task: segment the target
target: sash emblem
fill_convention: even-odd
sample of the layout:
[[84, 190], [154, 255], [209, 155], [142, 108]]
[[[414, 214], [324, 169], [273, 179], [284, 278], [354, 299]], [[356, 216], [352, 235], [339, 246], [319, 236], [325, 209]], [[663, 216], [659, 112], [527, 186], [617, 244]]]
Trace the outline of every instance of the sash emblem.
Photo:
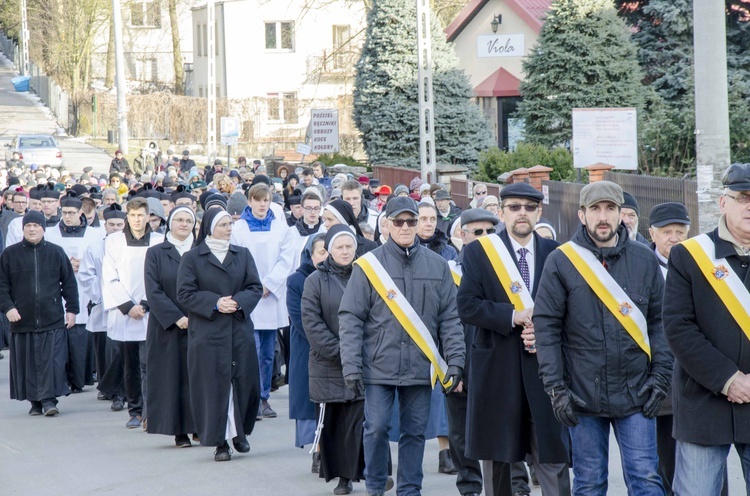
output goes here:
[[387, 298], [390, 300], [394, 300], [397, 296], [397, 294], [395, 290], [391, 289], [387, 291]]
[[511, 283], [510, 290], [513, 294], [517, 294], [521, 293], [522, 289], [521, 283], [517, 281], [515, 281]]
[[728, 276], [729, 274], [729, 270], [723, 265], [718, 265], [713, 268], [712, 272], [714, 276], [717, 280], [722, 280]]
[[631, 313], [633, 307], [628, 303], [624, 302], [620, 304], [619, 310], [622, 315], [627, 316]]

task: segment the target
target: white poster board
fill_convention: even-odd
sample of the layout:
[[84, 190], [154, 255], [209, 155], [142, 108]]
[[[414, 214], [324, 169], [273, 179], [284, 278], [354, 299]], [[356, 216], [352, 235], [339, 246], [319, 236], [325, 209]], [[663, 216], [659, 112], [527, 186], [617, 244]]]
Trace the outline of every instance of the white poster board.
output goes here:
[[572, 148], [575, 168], [583, 168], [598, 163], [602, 163], [615, 166], [615, 169], [636, 170], [638, 165], [637, 144], [637, 117], [635, 108], [575, 108], [572, 112], [573, 141]]
[[220, 144], [228, 146], [238, 146], [239, 126], [239, 118], [233, 117], [221, 117], [220, 122]]
[[491, 35], [483, 35], [477, 36], [477, 58], [502, 57], [521, 57], [525, 55], [525, 38], [524, 34], [495, 34]]
[[312, 153], [317, 154], [325, 153], [328, 154], [334, 153], [339, 151], [339, 121], [338, 110], [332, 109], [311, 109], [312, 147]]

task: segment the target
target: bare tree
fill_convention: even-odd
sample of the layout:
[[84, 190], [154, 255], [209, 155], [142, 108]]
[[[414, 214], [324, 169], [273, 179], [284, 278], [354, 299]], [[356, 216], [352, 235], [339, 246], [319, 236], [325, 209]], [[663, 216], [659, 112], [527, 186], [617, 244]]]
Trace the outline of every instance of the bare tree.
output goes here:
[[177, 95], [184, 95], [184, 72], [181, 52], [179, 30], [179, 25], [177, 9], [178, 0], [169, 0], [168, 8], [172, 35], [174, 75], [174, 93]]
[[113, 89], [115, 82], [115, 68], [114, 25], [114, 21], [112, 16], [110, 16], [109, 29], [109, 36], [107, 50], [105, 81], [105, 87], [109, 89]]

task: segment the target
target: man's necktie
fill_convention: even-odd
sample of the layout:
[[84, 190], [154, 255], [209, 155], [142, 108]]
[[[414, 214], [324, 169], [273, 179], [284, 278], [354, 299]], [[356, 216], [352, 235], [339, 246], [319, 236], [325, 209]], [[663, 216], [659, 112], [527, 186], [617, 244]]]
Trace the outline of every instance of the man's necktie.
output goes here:
[[521, 248], [517, 251], [519, 255], [518, 264], [519, 271], [527, 289], [530, 291], [530, 273], [528, 264], [526, 258], [526, 254], [529, 253], [529, 250], [525, 248]]

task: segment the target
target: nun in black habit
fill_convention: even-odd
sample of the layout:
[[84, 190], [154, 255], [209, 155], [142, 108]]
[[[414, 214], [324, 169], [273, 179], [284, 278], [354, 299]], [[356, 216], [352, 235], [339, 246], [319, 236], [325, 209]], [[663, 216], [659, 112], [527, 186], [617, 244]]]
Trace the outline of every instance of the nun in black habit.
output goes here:
[[348, 225], [355, 235], [357, 240], [356, 258], [357, 258], [375, 249], [378, 245], [373, 241], [366, 239], [363, 235], [355, 216], [351, 205], [343, 200], [335, 200], [328, 203], [323, 209], [322, 215], [326, 231], [334, 225], [341, 224]]
[[231, 217], [225, 210], [209, 209], [204, 216], [198, 238], [199, 244], [182, 257], [177, 278], [177, 300], [188, 312], [188, 373], [192, 413], [201, 444], [216, 447], [215, 461], [227, 461], [231, 459], [231, 451], [227, 441], [232, 438], [234, 447], [239, 452], [249, 452], [250, 446], [245, 437], [253, 431], [260, 402], [260, 377], [252, 322], [249, 315], [259, 302], [263, 290], [252, 255], [246, 248], [230, 244], [232, 226]]
[[150, 308], [147, 337], [147, 362], [151, 373], [146, 376], [148, 384], [146, 401], [149, 407], [148, 432], [152, 434], [174, 435], [177, 447], [190, 447], [191, 443], [188, 434], [195, 432], [190, 402], [187, 360], [188, 338], [187, 332], [188, 324], [187, 309], [177, 301], [177, 273], [182, 256], [193, 247], [194, 239], [193, 231], [196, 220], [192, 208], [181, 206], [171, 210], [167, 223], [166, 240], [148, 249], [145, 260], [145, 289]]

